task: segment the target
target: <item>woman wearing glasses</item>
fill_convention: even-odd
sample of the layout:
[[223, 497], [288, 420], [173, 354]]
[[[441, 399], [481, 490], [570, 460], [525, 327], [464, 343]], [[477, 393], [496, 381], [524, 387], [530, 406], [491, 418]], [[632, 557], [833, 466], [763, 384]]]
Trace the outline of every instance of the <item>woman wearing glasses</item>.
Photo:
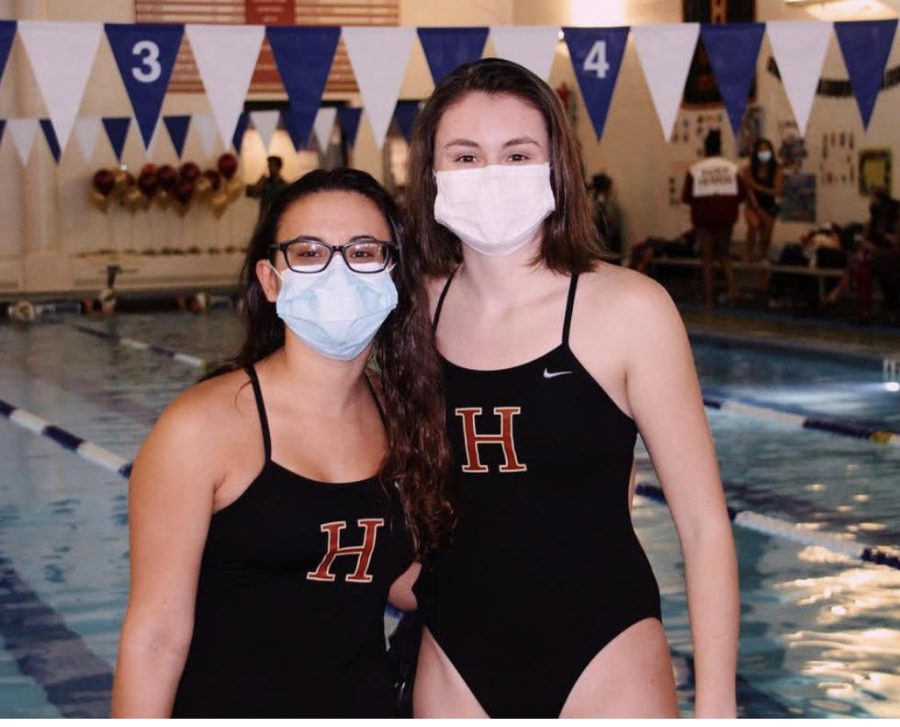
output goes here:
[[697, 716], [734, 717], [738, 610], [736, 569], [731, 529], [689, 345], [678, 313], [664, 290], [648, 278], [602, 261], [577, 144], [555, 92], [534, 74], [507, 60], [485, 59], [459, 68], [439, 84], [417, 119], [410, 151], [409, 206], [417, 263], [431, 278], [431, 300], [437, 344], [443, 359], [446, 418], [461, 495], [452, 542], [438, 551], [415, 587], [425, 625], [413, 697], [416, 716], [581, 717], [660, 717], [677, 715], [677, 702], [656, 581], [630, 522], [630, 481], [636, 435], [640, 431], [667, 498], [683, 546], [694, 647]]
[[[396, 263], [402, 243], [396, 208], [371, 176], [353, 169], [310, 172], [278, 195], [253, 236], [244, 269], [247, 335], [241, 352], [225, 367], [177, 399], [160, 418], [136, 458], [130, 488], [132, 582], [113, 693], [114, 715], [208, 717], [393, 716], [393, 689], [385, 653], [383, 613], [387, 600], [403, 609], [414, 605], [409, 587], [415, 578], [414, 551], [436, 543], [444, 520], [444, 495], [438, 491], [447, 456], [438, 390], [439, 364], [433, 354], [423, 292]], [[381, 371], [383, 411], [366, 364], [373, 352]]]

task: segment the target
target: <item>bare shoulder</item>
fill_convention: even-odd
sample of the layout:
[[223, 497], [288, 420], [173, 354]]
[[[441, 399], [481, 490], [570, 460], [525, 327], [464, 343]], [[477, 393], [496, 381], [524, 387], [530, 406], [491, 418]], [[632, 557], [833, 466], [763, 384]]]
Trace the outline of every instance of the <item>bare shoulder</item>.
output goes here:
[[615, 323], [625, 328], [632, 327], [643, 322], [671, 323], [674, 318], [680, 322], [680, 317], [668, 292], [655, 280], [633, 270], [612, 264], [601, 263], [595, 271], [579, 276], [577, 307], [587, 308], [594, 313], [590, 318], [605, 324]]
[[176, 460], [184, 458], [218, 460], [220, 456], [239, 440], [242, 430], [247, 431], [248, 414], [255, 413], [254, 399], [247, 374], [239, 370], [223, 374], [197, 384], [178, 396], [165, 410], [146, 440], [141, 453], [155, 458], [165, 453], [166, 458]]

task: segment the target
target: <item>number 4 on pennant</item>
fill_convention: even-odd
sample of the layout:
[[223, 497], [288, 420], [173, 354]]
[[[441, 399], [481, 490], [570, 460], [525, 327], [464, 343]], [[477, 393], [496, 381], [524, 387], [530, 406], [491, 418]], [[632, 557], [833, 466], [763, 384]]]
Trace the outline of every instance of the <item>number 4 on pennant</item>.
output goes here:
[[601, 39], [595, 42], [584, 61], [582, 69], [586, 72], [593, 72], [598, 79], [605, 79], [610, 68], [610, 66], [606, 59], [606, 42]]

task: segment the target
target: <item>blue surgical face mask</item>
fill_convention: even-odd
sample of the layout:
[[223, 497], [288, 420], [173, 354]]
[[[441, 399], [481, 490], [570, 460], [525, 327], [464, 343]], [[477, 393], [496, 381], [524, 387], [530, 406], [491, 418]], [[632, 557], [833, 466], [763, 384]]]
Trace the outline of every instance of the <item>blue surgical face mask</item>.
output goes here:
[[765, 163], [769, 162], [772, 157], [772, 152], [767, 150], [761, 150], [757, 152], [757, 157], [760, 162]]
[[348, 361], [357, 358], [371, 342], [387, 316], [397, 305], [397, 291], [388, 270], [361, 275], [350, 270], [337, 254], [324, 271], [317, 273], [298, 273], [289, 269], [277, 272], [282, 282], [276, 303], [276, 312], [294, 334], [323, 356], [338, 360]]

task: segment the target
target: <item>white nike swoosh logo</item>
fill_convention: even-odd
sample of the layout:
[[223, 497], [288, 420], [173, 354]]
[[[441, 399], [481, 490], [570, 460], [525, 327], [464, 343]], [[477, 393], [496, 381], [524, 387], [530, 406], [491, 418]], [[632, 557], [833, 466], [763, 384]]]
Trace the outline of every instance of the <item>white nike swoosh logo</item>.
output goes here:
[[551, 379], [560, 376], [571, 374], [574, 372], [570, 371], [564, 371], [550, 372], [545, 368], [543, 372], [543, 377], [546, 379]]

